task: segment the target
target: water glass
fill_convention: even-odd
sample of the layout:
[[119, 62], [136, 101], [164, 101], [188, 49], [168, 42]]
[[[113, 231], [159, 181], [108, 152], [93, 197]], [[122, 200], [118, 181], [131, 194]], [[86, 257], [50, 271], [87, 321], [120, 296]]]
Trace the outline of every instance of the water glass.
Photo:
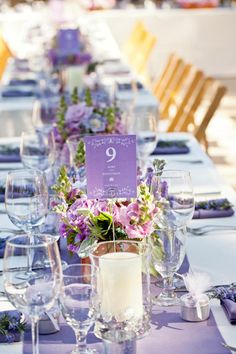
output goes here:
[[163, 306], [168, 306], [177, 305], [179, 301], [174, 290], [173, 279], [174, 274], [180, 267], [183, 261], [185, 254], [186, 232], [186, 227], [176, 227], [164, 227], [156, 230], [152, 235], [150, 241], [153, 246], [158, 239], [158, 247], [160, 248], [156, 254], [155, 251], [155, 246], [151, 248], [152, 262], [156, 271], [160, 274], [163, 280], [163, 288], [161, 293], [153, 299], [153, 303]]
[[48, 189], [45, 176], [42, 171], [24, 169], [22, 170], [17, 170], [9, 172], [8, 173], [6, 181], [5, 194], [5, 205], [8, 216], [13, 224], [26, 232], [30, 235], [33, 229], [41, 225], [44, 221], [48, 211]]
[[29, 133], [23, 132], [21, 137], [20, 154], [23, 165], [27, 168], [37, 169], [43, 171], [50, 169], [53, 165], [55, 161], [55, 142], [53, 132], [34, 131]]
[[3, 263], [3, 279], [5, 291], [10, 302], [20, 311], [27, 315], [31, 318], [32, 332], [32, 354], [39, 354], [38, 323], [39, 318], [53, 307], [60, 293], [62, 274], [60, 256], [56, 239], [47, 235], [34, 235], [31, 243], [27, 235], [18, 235], [7, 240], [6, 245]]
[[194, 212], [194, 199], [193, 188], [190, 174], [188, 171], [180, 170], [164, 170], [161, 176], [153, 175], [151, 183], [151, 191], [155, 198], [158, 202], [160, 207], [160, 211], [158, 214], [159, 220], [163, 225], [178, 226], [182, 226], [186, 225], [189, 220], [191, 220]]
[[75, 333], [76, 339], [76, 347], [70, 354], [78, 354], [97, 353], [94, 349], [90, 350], [87, 346], [86, 341], [87, 333], [94, 323], [96, 312], [96, 306], [98, 291], [98, 268], [89, 264], [76, 264], [74, 265], [70, 265], [63, 269], [63, 285], [59, 300], [62, 313], [68, 325], [72, 327]]
[[53, 96], [51, 97], [42, 97], [41, 99], [37, 100], [34, 102], [32, 118], [34, 128], [38, 131], [42, 131], [46, 133], [51, 131], [52, 127], [56, 120], [56, 113], [59, 106], [59, 97], [57, 96]]

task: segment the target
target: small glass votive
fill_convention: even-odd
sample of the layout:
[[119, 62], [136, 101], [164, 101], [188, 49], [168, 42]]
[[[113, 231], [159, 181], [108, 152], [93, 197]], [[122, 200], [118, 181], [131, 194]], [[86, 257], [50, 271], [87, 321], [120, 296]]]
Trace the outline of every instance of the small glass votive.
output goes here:
[[183, 295], [180, 299], [181, 317], [186, 321], [194, 322], [203, 321], [207, 320], [209, 318], [210, 308], [210, 302], [209, 297], [205, 294], [201, 294], [197, 299], [193, 297], [189, 292], [188, 294]]

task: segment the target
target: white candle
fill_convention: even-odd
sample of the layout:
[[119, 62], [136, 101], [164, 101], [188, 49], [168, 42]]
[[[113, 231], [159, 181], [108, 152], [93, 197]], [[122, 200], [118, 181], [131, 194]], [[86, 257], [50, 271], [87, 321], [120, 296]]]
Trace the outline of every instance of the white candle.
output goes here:
[[104, 315], [106, 313], [116, 317], [116, 319], [124, 320], [129, 318], [129, 316], [134, 316], [138, 318], [142, 317], [143, 312], [142, 289], [142, 262], [141, 255], [129, 252], [116, 252], [107, 254], [100, 257], [100, 266], [102, 285], [102, 291], [101, 310]]

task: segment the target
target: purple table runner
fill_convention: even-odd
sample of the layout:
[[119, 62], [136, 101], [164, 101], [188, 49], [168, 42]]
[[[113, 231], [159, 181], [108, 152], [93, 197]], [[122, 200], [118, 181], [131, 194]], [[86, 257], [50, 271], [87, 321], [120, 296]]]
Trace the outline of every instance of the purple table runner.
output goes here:
[[[137, 354], [174, 354], [230, 354], [231, 352], [222, 346], [223, 339], [218, 329], [212, 313], [207, 321], [199, 322], [187, 322], [181, 319], [179, 307], [162, 307], [154, 306], [151, 321], [151, 329], [149, 335], [144, 338], [137, 341]], [[60, 332], [53, 334], [39, 336], [40, 348], [40, 354], [69, 354], [75, 346], [75, 336], [72, 329], [67, 325], [61, 315]], [[91, 333], [88, 334], [88, 343], [90, 348], [96, 348], [101, 354], [103, 349], [103, 343]], [[31, 341], [31, 335], [28, 331], [24, 336], [23, 354], [32, 354]], [[68, 259], [68, 253], [64, 248], [64, 242], [62, 242], [61, 247], [62, 258], [67, 260], [70, 263], [78, 262], [78, 256], [73, 256]], [[179, 272], [184, 273], [188, 271], [189, 265], [187, 257], [185, 258]], [[156, 279], [151, 285], [151, 290], [153, 295], [157, 294], [161, 289], [155, 286]]]
[[[207, 321], [193, 323], [189, 322], [183, 321], [180, 316], [178, 307], [173, 307], [165, 308], [155, 307], [153, 311], [151, 323], [151, 329], [149, 335], [144, 338], [137, 341], [137, 354], [142, 354], [146, 353], [151, 354], [191, 354], [228, 354], [231, 352], [222, 346], [223, 339], [217, 327], [212, 313]], [[40, 354], [66, 354], [71, 352], [75, 345], [75, 337], [73, 331], [69, 326], [62, 322], [60, 331], [58, 333], [49, 335], [40, 335], [39, 339], [40, 343]], [[89, 348], [94, 348], [102, 352], [103, 345], [101, 341], [95, 337], [91, 332], [88, 337]], [[32, 354], [31, 341], [31, 336], [29, 332], [25, 334], [23, 350], [23, 354]]]

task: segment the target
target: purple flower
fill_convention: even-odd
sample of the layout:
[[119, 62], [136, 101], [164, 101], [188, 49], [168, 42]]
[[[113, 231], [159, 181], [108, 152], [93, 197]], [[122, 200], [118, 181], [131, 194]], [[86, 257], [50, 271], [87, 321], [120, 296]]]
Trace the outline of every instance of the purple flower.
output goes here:
[[88, 117], [89, 118], [83, 121], [83, 125], [89, 130], [90, 130], [95, 133], [102, 132], [104, 132], [106, 128], [106, 123], [107, 123], [105, 118], [101, 115], [97, 113], [94, 113]]
[[75, 129], [79, 129], [78, 128], [82, 122], [88, 120], [88, 119], [91, 115], [93, 111], [93, 107], [88, 107], [84, 102], [78, 104], [69, 106], [65, 115], [65, 121], [67, 129], [69, 129], [70, 133]]

